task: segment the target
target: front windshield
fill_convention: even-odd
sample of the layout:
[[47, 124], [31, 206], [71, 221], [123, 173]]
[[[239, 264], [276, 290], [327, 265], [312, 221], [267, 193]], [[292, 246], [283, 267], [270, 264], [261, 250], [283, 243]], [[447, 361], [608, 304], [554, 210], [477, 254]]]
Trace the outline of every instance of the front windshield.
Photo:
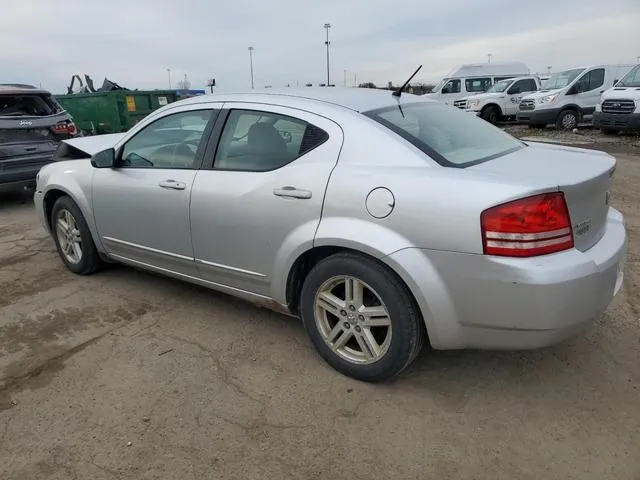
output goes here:
[[491, 87], [487, 90], [487, 93], [501, 93], [505, 91], [512, 82], [512, 80], [504, 80], [496, 83]]
[[449, 79], [448, 78], [444, 78], [437, 84], [433, 88], [431, 91], [431, 93], [439, 93], [441, 89]]
[[615, 86], [618, 87], [640, 87], [640, 65], [637, 65], [624, 76]]
[[479, 163], [504, 155], [524, 147], [523, 143], [487, 122], [458, 109], [436, 102], [420, 102], [404, 105], [396, 105], [363, 113], [407, 140], [441, 165], [460, 168]]
[[584, 71], [584, 69], [575, 69], [563, 71], [552, 74], [547, 80], [542, 83], [542, 90], [550, 90], [563, 88], [570, 84], [578, 75]]

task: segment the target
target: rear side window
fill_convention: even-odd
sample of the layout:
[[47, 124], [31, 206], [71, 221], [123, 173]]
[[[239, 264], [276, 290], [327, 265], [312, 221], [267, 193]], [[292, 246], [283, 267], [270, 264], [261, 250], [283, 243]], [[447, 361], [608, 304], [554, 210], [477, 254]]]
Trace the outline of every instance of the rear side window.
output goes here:
[[22, 117], [47, 116], [60, 113], [62, 110], [49, 94], [13, 94], [11, 95], [0, 95], [0, 116], [11, 117]]
[[487, 161], [523, 148], [524, 144], [501, 130], [482, 120], [463, 111], [435, 102], [420, 102], [400, 106], [396, 105], [363, 113], [368, 117], [378, 122], [414, 145], [441, 165], [460, 168]]
[[489, 89], [492, 84], [491, 78], [485, 77], [487, 78], [470, 78], [465, 80], [465, 88], [467, 92], [484, 92]]
[[275, 170], [288, 164], [324, 143], [329, 137], [325, 131], [301, 119], [270, 112], [247, 110], [231, 110], [227, 119], [216, 154], [214, 165], [214, 169], [259, 172]]

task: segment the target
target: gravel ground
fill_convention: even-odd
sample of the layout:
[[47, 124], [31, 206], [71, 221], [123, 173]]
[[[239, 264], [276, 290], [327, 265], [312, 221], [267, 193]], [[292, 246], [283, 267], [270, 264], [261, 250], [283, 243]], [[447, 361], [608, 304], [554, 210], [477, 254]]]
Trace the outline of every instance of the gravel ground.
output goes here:
[[429, 352], [398, 380], [381, 386], [357, 383], [334, 372], [319, 360], [297, 321], [200, 288], [123, 267], [115, 267], [90, 277], [78, 277], [65, 270], [56, 256], [52, 241], [39, 226], [28, 197], [0, 197], [0, 479], [267, 479], [366, 479], [640, 479], [640, 341], [638, 283], [640, 272], [640, 153], [631, 145], [619, 156], [612, 203], [626, 214], [630, 242], [624, 287], [602, 319], [586, 334], [559, 346], [534, 352]]

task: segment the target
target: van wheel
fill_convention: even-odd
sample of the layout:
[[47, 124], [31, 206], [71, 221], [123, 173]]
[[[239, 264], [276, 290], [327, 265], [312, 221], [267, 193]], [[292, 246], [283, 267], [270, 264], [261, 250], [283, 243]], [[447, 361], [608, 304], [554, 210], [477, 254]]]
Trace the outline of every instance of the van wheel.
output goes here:
[[361, 381], [376, 382], [396, 376], [412, 363], [422, 349], [426, 335], [426, 329], [414, 299], [405, 286], [388, 267], [373, 259], [355, 253], [338, 253], [319, 262], [309, 273], [303, 284], [300, 300], [301, 318], [309, 337], [323, 359], [336, 370], [343, 374]]
[[497, 106], [493, 105], [489, 105], [484, 108], [481, 113], [481, 118], [492, 124], [496, 124], [500, 118], [500, 110]]
[[616, 135], [618, 134], [618, 130], [607, 128], [602, 128], [601, 131], [604, 135]]
[[556, 121], [556, 129], [561, 130], [571, 130], [577, 127], [579, 122], [579, 115], [577, 111], [570, 109], [561, 112], [558, 117]]

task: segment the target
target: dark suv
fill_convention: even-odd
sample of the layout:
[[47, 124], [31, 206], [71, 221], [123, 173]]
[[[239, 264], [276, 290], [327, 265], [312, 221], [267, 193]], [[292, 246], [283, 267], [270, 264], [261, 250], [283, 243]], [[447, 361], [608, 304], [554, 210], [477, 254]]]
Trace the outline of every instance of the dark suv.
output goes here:
[[72, 119], [47, 91], [37, 89], [31, 85], [0, 84], [0, 191], [16, 188], [28, 187], [34, 184], [37, 173], [42, 166], [51, 162], [60, 141], [75, 136], [77, 131]]

